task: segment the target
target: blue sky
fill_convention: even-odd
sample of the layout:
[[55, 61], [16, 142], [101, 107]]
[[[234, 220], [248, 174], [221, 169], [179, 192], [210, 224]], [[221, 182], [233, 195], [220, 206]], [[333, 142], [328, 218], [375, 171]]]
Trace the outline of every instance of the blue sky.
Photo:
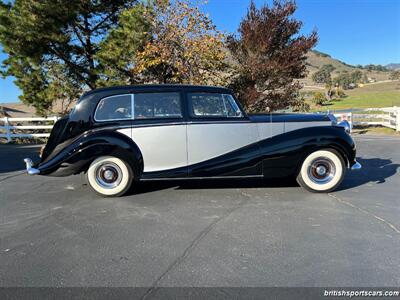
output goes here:
[[[302, 31], [304, 33], [310, 33], [313, 29], [317, 29], [320, 38], [316, 49], [321, 51], [350, 64], [386, 64], [394, 62], [400, 63], [400, 0], [297, 0], [298, 8], [295, 17], [303, 21], [304, 25]], [[204, 8], [219, 29], [229, 32], [235, 32], [247, 9], [250, 0], [210, 0]], [[13, 102], [18, 101], [19, 90], [13, 83], [12, 77], [5, 79], [0, 79], [0, 102]], [[264, 0], [256, 0], [255, 3], [259, 6], [265, 2]], [[0, 52], [0, 61], [6, 57]], [[269, 0], [267, 4], [273, 2]]]

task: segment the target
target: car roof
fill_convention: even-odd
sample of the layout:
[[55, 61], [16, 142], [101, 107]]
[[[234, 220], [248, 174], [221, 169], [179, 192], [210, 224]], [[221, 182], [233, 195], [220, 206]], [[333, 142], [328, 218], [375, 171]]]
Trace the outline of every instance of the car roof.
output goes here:
[[102, 97], [113, 95], [123, 92], [123, 93], [146, 92], [155, 91], [153, 92], [172, 91], [181, 91], [183, 90], [189, 92], [203, 92], [226, 93], [231, 94], [232, 92], [230, 89], [222, 87], [210, 86], [195, 85], [177, 84], [145, 84], [141, 85], [135, 85], [117, 86], [102, 88], [95, 89], [84, 93], [83, 97], [96, 94], [101, 94]]

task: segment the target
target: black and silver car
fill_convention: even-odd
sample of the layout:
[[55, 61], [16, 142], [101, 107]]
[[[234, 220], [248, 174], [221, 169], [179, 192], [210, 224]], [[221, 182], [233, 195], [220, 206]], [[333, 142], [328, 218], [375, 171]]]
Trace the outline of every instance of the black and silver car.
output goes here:
[[134, 182], [149, 180], [172, 179], [258, 177], [285, 177], [294, 175], [301, 186], [312, 192], [329, 192], [339, 187], [347, 169], [357, 169], [362, 166], [355, 159], [356, 149], [354, 141], [343, 126], [338, 126], [331, 116], [323, 114], [280, 114], [250, 115], [246, 114], [230, 89], [217, 87], [178, 85], [144, 85], [98, 89], [85, 93], [68, 116], [61, 119], [55, 124], [39, 162], [35, 163], [25, 158], [27, 172], [32, 175], [65, 176], [85, 172], [90, 186], [98, 193], [105, 196], [119, 196], [124, 194]]

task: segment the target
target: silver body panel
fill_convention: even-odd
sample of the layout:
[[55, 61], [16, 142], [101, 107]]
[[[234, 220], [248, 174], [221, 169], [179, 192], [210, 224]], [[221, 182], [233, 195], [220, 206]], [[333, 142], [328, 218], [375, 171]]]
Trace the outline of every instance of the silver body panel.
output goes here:
[[262, 123], [240, 122], [200, 123], [191, 123], [176, 125], [176, 124], [157, 126], [124, 128], [118, 131], [132, 138], [139, 148], [143, 156], [144, 168], [144, 172], [150, 172], [161, 171], [183, 167], [206, 161], [219, 156], [257, 142], [264, 139], [298, 129], [317, 126], [330, 126], [331, 122], [290, 122], [270, 123], [268, 122]]

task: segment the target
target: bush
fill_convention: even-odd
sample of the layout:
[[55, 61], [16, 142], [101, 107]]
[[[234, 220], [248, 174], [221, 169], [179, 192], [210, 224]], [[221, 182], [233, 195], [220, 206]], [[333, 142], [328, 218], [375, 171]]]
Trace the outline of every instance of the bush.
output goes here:
[[320, 106], [321, 105], [325, 104], [327, 100], [325, 94], [321, 92], [314, 92], [312, 100], [313, 103]]
[[346, 96], [346, 95], [344, 91], [342, 89], [338, 88], [336, 91], [336, 97], [341, 98], [347, 97]]

